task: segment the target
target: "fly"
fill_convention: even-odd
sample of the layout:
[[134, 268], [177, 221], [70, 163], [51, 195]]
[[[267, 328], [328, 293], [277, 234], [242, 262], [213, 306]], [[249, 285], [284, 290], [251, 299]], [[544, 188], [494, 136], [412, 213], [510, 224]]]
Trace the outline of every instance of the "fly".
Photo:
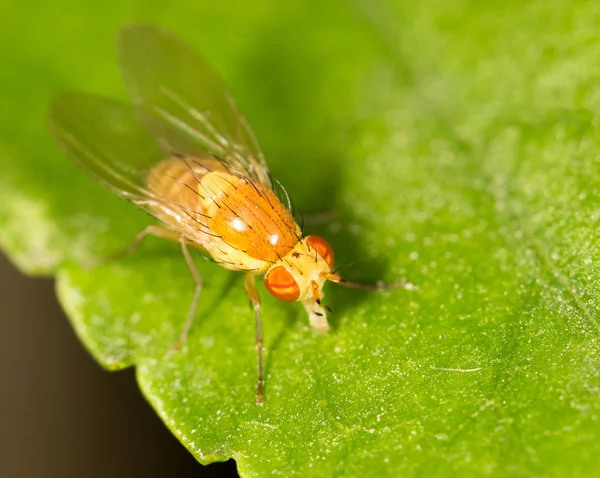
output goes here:
[[225, 269], [245, 272], [244, 288], [254, 309], [258, 363], [257, 403], [263, 403], [263, 339], [259, 297], [254, 279], [262, 274], [267, 289], [274, 297], [287, 302], [301, 302], [305, 307], [311, 327], [323, 333], [329, 330], [325, 306], [321, 304], [324, 284], [329, 281], [366, 289], [381, 289], [399, 286], [403, 283], [367, 285], [348, 282], [333, 271], [334, 255], [330, 244], [323, 237], [303, 235], [291, 212], [278, 198], [266, 163], [255, 136], [217, 72], [196, 52], [176, 37], [154, 25], [138, 24], [123, 29], [118, 40], [120, 67], [134, 107], [87, 94], [70, 93], [57, 97], [50, 107], [50, 120], [53, 133], [65, 152], [97, 180], [158, 220], [158, 224], [150, 225], [138, 234], [132, 244], [123, 251], [128, 253], [136, 250], [146, 236], [151, 235], [178, 242], [193, 279], [195, 290], [183, 329], [177, 343], [179, 347], [186, 342], [195, 314], [203, 283], [189, 251], [190, 247], [202, 250]]

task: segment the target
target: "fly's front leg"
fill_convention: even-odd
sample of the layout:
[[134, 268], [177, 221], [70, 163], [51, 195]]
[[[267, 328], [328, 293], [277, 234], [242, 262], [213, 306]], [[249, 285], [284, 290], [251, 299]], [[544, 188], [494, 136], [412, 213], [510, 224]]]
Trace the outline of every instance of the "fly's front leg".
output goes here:
[[147, 236], [150, 235], [169, 240], [175, 241], [179, 240], [179, 235], [173, 231], [156, 225], [149, 225], [137, 234], [132, 242], [127, 246], [121, 250], [107, 257], [101, 259], [97, 259], [90, 264], [93, 267], [102, 265], [113, 261], [137, 251]]
[[336, 283], [348, 288], [370, 291], [381, 291], [400, 288], [407, 288], [408, 284], [405, 278], [401, 278], [391, 283], [386, 283], [382, 281], [378, 281], [374, 284], [349, 281], [336, 274], [331, 273], [327, 273], [322, 276], [327, 280]]
[[183, 235], [178, 239], [187, 265], [192, 277], [195, 286], [193, 298], [189, 308], [185, 324], [180, 336], [176, 343], [175, 348], [179, 349], [187, 341], [188, 335], [194, 319], [203, 283], [199, 272], [187, 247], [187, 242]]
[[257, 393], [256, 404], [262, 404], [263, 402], [264, 384], [263, 365], [263, 338], [262, 325], [260, 311], [260, 301], [257, 289], [256, 290], [255, 276], [251, 273], [247, 273], [245, 277], [244, 285], [248, 297], [255, 311], [256, 329], [256, 347], [258, 358], [258, 372]]

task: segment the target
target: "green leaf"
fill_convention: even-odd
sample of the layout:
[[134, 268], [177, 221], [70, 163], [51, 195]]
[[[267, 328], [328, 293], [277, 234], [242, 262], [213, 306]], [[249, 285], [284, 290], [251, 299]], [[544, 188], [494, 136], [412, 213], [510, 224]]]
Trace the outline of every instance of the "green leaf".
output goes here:
[[[600, 456], [599, 231], [600, 170], [599, 3], [586, 1], [464, 2], [457, 0], [359, 2], [348, 5], [282, 2], [197, 4], [145, 2], [142, 14], [132, 1], [100, 11], [70, 0], [57, 11], [48, 3], [12, 5], [0, 50], [7, 71], [0, 76], [2, 103], [0, 157], [0, 244], [25, 272], [56, 275], [59, 296], [77, 332], [96, 359], [109, 370], [135, 365], [142, 390], [170, 429], [202, 463], [234, 457], [242, 476], [597, 476]], [[190, 277], [176, 245], [150, 239], [138, 254], [96, 269], [82, 267], [87, 260], [122, 248], [150, 220], [96, 183], [61, 155], [45, 128], [45, 111], [53, 95], [71, 88], [123, 99], [113, 47], [118, 27], [139, 16], [161, 23], [196, 45], [223, 74], [255, 130], [275, 176], [283, 182], [302, 211], [336, 210], [336, 219], [322, 228], [308, 229], [330, 238], [339, 264], [354, 263], [344, 274], [362, 280], [409, 278], [411, 289], [375, 294], [328, 288], [333, 329], [328, 335], [313, 334], [299, 305], [278, 303], [262, 289], [267, 381], [265, 406], [254, 405], [256, 370], [253, 318], [239, 277], [198, 259], [206, 286], [187, 347], [181, 352], [171, 351], [193, 293]]]

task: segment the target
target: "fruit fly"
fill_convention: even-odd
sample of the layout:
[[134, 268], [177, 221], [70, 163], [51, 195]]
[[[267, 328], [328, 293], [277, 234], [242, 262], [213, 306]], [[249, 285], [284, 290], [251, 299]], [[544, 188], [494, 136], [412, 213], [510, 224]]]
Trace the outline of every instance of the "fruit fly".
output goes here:
[[264, 275], [265, 288], [277, 299], [289, 302], [299, 301], [304, 305], [311, 325], [316, 331], [325, 332], [330, 328], [322, 301], [324, 284], [329, 281], [367, 289], [381, 289], [389, 286], [381, 284], [371, 286], [347, 282], [333, 271], [334, 253], [328, 242], [321, 237], [312, 235], [304, 237], [290, 210], [280, 199], [255, 136], [217, 72], [197, 53], [180, 40], [158, 27], [146, 24], [138, 24], [124, 28], [118, 37], [118, 50], [121, 69], [133, 106], [85, 94], [71, 93], [56, 97], [51, 106], [49, 115], [52, 132], [66, 153], [94, 177], [117, 194], [153, 216], [160, 223], [146, 227], [123, 252], [133, 252], [148, 234], [178, 242], [195, 284], [195, 291], [178, 344], [185, 343], [195, 314], [202, 287], [202, 280], [190, 254], [189, 247], [200, 249], [223, 268], [246, 272], [244, 286], [255, 313], [258, 362], [257, 403], [263, 402], [263, 338], [259, 297], [255, 282], [256, 275]]

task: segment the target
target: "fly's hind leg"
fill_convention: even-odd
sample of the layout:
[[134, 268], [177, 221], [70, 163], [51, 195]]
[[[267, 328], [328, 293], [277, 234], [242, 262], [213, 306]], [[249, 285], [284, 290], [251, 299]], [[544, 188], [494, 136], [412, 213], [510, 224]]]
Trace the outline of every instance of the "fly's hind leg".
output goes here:
[[187, 247], [187, 242], [184, 236], [180, 236], [178, 240], [187, 265], [192, 277], [194, 284], [194, 294], [187, 315], [184, 327], [174, 347], [178, 349], [186, 342], [195, 316], [199, 299], [203, 284], [200, 274]]
[[258, 359], [258, 371], [257, 394], [256, 401], [258, 405], [263, 403], [264, 386], [263, 363], [263, 339], [262, 324], [260, 312], [260, 300], [256, 286], [254, 274], [248, 272], [245, 277], [244, 284], [247, 295], [255, 311], [256, 331], [256, 347]]
[[140, 247], [147, 236], [151, 235], [168, 240], [177, 241], [179, 240], [179, 234], [171, 230], [155, 225], [149, 225], [137, 234], [133, 240], [129, 245], [113, 254], [104, 258], [97, 259], [89, 265], [93, 267], [99, 266], [114, 261], [137, 251]]

